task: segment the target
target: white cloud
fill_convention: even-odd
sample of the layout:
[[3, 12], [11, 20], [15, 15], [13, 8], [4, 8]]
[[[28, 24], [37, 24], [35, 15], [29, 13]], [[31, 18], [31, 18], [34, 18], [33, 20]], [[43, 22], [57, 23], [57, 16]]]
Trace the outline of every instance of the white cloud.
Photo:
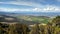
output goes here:
[[39, 4], [34, 2], [30, 2], [18, 1], [11, 1], [7, 2], [0, 2], [0, 4], [8, 4], [19, 5], [24, 5], [28, 6], [39, 7], [45, 7], [41, 4]]
[[33, 11], [44, 12], [57, 12], [55, 11], [60, 12], [60, 8], [58, 7], [54, 7], [56, 6], [52, 7], [54, 6], [48, 6], [44, 8], [37, 8], [33, 9]]
[[52, 12], [59, 11], [60, 13], [60, 7], [55, 6], [51, 5], [53, 6], [49, 5], [45, 5], [39, 4], [33, 2], [29, 2], [19, 1], [12, 1], [8, 2], [0, 2], [0, 4], [10, 4], [19, 5], [23, 5], [35, 7], [37, 8], [31, 8], [33, 9], [27, 8], [29, 9], [24, 9], [12, 8], [0, 8], [0, 11], [5, 11], [9, 12], [18, 11], [28, 11], [41, 12]]
[[33, 11], [30, 9], [24, 9], [12, 8], [0, 8], [0, 11], [9, 12], [21, 11]]
[[52, 11], [53, 12], [60, 11], [60, 7], [53, 6], [49, 6], [44, 9], [42, 10], [45, 10], [49, 12], [50, 11], [51, 12]]
[[11, 12], [20, 11], [24, 11], [29, 12], [27, 11], [36, 12], [56, 12], [56, 11], [60, 12], [60, 8], [51, 6], [49, 7], [50, 6], [43, 8], [35, 8], [29, 9], [31, 8], [26, 9], [14, 8], [0, 8], [0, 11]]

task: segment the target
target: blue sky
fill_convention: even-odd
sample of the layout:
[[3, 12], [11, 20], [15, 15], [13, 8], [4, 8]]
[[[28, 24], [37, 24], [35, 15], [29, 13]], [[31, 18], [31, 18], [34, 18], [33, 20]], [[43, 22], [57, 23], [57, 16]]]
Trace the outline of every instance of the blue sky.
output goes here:
[[0, 0], [0, 11], [9, 12], [16, 12], [14, 11], [19, 12], [60, 12], [60, 0]]

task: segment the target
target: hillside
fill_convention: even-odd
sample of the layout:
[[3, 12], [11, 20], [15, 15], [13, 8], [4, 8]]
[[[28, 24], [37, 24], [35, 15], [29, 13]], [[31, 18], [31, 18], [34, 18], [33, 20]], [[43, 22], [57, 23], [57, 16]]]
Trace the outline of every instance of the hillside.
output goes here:
[[42, 16], [16, 16], [20, 21], [22, 23], [27, 24], [31, 24], [42, 23], [48, 23], [48, 22], [50, 19], [50, 17]]
[[15, 22], [24, 24], [31, 25], [39, 23], [48, 23], [50, 19], [50, 17], [42, 16], [20, 16], [22, 15], [16, 16], [14, 14], [14, 18], [13, 16], [4, 15], [0, 15], [0, 22], [4, 22], [11, 23], [9, 22], [14, 23]]

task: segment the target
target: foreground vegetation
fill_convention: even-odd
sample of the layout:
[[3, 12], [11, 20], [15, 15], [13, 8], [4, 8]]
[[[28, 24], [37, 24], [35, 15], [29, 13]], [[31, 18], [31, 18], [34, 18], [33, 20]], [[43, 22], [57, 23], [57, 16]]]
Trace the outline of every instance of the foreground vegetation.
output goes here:
[[22, 24], [18, 23], [8, 23], [10, 24], [4, 23], [0, 23], [0, 34], [60, 34], [60, 16], [56, 16], [58, 17], [54, 18], [47, 23], [48, 24], [42, 23], [38, 23], [31, 26], [31, 25]]

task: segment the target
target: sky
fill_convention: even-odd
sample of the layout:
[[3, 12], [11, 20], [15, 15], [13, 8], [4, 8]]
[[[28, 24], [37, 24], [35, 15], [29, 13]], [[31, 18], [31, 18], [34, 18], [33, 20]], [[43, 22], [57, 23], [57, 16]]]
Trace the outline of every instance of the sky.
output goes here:
[[7, 12], [60, 12], [60, 0], [0, 0], [0, 11]]

